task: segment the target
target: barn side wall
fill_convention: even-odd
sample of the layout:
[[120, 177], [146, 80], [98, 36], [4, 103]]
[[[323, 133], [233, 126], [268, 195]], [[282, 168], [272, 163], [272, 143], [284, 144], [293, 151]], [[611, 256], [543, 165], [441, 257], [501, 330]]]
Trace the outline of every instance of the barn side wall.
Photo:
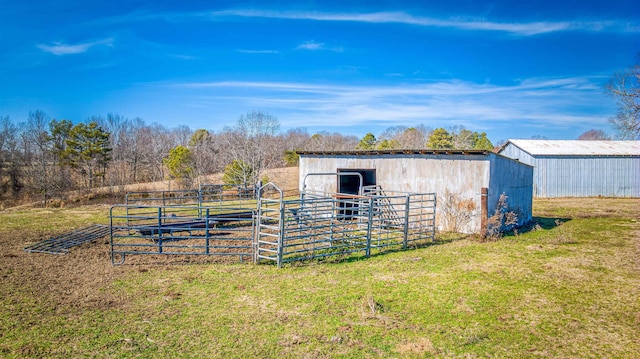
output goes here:
[[523, 225], [529, 223], [532, 219], [533, 176], [534, 170], [532, 166], [526, 165], [498, 155], [491, 154], [491, 171], [488, 198], [488, 211], [489, 216], [494, 215], [500, 196], [503, 194], [507, 196], [508, 211], [515, 211], [518, 215], [518, 225]]
[[508, 142], [505, 147], [501, 149], [499, 153], [504, 156], [518, 161], [532, 166], [534, 165], [534, 158], [530, 154], [516, 146], [512, 143]]
[[[471, 207], [471, 218], [463, 224], [459, 230], [465, 233], [478, 233], [481, 228], [481, 188], [489, 187], [490, 171], [490, 162], [488, 156], [484, 155], [383, 155], [379, 156], [371, 155], [366, 156], [346, 155], [303, 155], [300, 159], [300, 189], [304, 191], [303, 184], [305, 175], [309, 173], [332, 173], [340, 169], [376, 169], [376, 183], [387, 191], [424, 192], [436, 192], [438, 197], [436, 225], [441, 230], [447, 229], [448, 223], [442, 211], [447, 203], [447, 194], [453, 195], [458, 199], [469, 202], [467, 209]], [[306, 189], [328, 193], [337, 193], [337, 180], [335, 176], [311, 176], [306, 179]]]
[[640, 197], [640, 157], [594, 156], [579, 157], [575, 156], [539, 156], [534, 159], [535, 173], [534, 185], [536, 190], [534, 194], [538, 197], [593, 197], [597, 196], [618, 197]]

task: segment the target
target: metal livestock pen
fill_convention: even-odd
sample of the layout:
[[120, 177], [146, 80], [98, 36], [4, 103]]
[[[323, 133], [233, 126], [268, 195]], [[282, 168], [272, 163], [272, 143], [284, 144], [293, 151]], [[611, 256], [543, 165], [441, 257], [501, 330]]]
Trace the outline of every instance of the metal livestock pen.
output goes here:
[[161, 198], [163, 204], [141, 204], [141, 200], [111, 207], [111, 259], [113, 264], [123, 264], [127, 255], [150, 254], [202, 255], [236, 257], [241, 260], [250, 259], [255, 263], [275, 263], [278, 267], [290, 262], [338, 256], [359, 255], [367, 257], [374, 253], [407, 248], [434, 240], [436, 197], [434, 193], [408, 193], [385, 191], [378, 187], [363, 186], [361, 194], [355, 195], [338, 193], [328, 194], [303, 191], [298, 198], [286, 198], [276, 185], [269, 183], [256, 190], [254, 196], [247, 196], [236, 190], [222, 189], [216, 200], [201, 193], [192, 197], [200, 200], [175, 204], [165, 199], [174, 197], [176, 202], [185, 201], [179, 193], [165, 193], [161, 196], [142, 194], [133, 195], [127, 198]]

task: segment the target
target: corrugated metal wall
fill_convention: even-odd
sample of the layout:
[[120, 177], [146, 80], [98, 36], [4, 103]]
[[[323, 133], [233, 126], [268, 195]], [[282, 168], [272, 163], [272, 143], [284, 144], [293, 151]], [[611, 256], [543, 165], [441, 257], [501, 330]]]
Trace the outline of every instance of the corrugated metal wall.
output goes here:
[[554, 156], [552, 157], [539, 157], [534, 160], [534, 196], [541, 197], [590, 197], [597, 196], [620, 197], [640, 197], [640, 157], [568, 157]]
[[507, 157], [514, 159], [526, 164], [534, 166], [534, 158], [529, 154], [518, 147], [509, 142], [504, 148], [500, 150], [500, 154]]
[[533, 157], [512, 144], [508, 144], [500, 153], [506, 156], [534, 166], [534, 172], [533, 193], [534, 197], [593, 197], [597, 196], [620, 197], [640, 197], [640, 156], [635, 157], [623, 156], [539, 156]]

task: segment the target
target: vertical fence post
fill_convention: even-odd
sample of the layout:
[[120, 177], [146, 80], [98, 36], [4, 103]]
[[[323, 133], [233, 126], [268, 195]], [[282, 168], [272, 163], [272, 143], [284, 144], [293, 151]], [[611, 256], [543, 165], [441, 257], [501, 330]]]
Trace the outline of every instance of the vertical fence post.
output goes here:
[[405, 203], [404, 234], [403, 232], [404, 237], [403, 242], [403, 249], [406, 249], [408, 244], [408, 233], [409, 229], [410, 211], [410, 194], [406, 195]]
[[481, 188], [481, 235], [484, 236], [486, 235], [488, 228], [488, 188]]
[[252, 258], [253, 264], [258, 264], [258, 244], [260, 229], [260, 220], [262, 209], [262, 201], [258, 199], [256, 206], [256, 211], [252, 216]]
[[129, 225], [129, 193], [126, 193], [125, 196], [125, 202], [126, 208], [125, 206], [126, 223], [128, 227]]
[[260, 229], [260, 225], [262, 209], [262, 201], [259, 201], [257, 211], [252, 214], [252, 260], [253, 264], [258, 264], [259, 239]]
[[260, 180], [259, 185], [254, 188], [254, 193], [256, 201], [256, 210], [252, 216], [253, 223], [252, 232], [253, 230], [252, 237], [253, 240], [252, 245], [252, 250], [253, 264], [257, 263], [257, 255], [258, 257], [257, 251], [259, 231], [259, 225], [260, 227], [259, 219], [261, 211], [262, 205], [262, 194], [263, 186]]
[[284, 245], [284, 206], [283, 201], [280, 201], [279, 212], [279, 223], [278, 246], [277, 263], [277, 267], [281, 269], [283, 261]]
[[114, 264], [114, 240], [113, 236], [114, 232], [113, 227], [113, 209], [114, 207], [112, 206], [109, 211], [110, 225], [110, 241], [109, 239], [110, 247], [110, 253], [112, 265]]
[[158, 232], [158, 253], [162, 253], [162, 207], [160, 207], [159, 206], [157, 216], [158, 214], [158, 222], [157, 220], [158, 226], [157, 230]]
[[431, 238], [432, 236], [432, 241], [435, 241], [436, 225], [436, 221], [437, 201], [437, 195], [436, 193], [432, 193], [433, 197], [432, 222], [431, 220], [432, 226], [432, 233]]
[[331, 203], [330, 230], [329, 236], [330, 242], [330, 246], [333, 246], [334, 240], [334, 227], [336, 226], [337, 216], [339, 215], [339, 211], [336, 208], [336, 201], [334, 200], [329, 203]]
[[165, 213], [166, 211], [165, 207], [166, 205], [165, 191], [164, 190], [160, 193], [162, 193], [162, 208]]
[[[202, 207], [203, 202], [202, 195], [202, 185], [200, 185], [197, 193], [198, 201], [198, 216], [201, 217], [202, 217], [202, 211], [203, 205]], [[207, 212], [208, 213], [208, 209]], [[208, 218], [208, 214], [207, 215]]]
[[209, 208], [206, 209], [205, 226], [205, 238], [206, 254], [209, 254], [210, 250], [209, 248], [210, 244], [209, 222], [209, 217], [210, 213], [209, 212]]
[[368, 208], [368, 214], [366, 242], [366, 257], [370, 257], [371, 251], [371, 237], [372, 233], [373, 211], [373, 199], [374, 198], [370, 197], [368, 199], [369, 203]]

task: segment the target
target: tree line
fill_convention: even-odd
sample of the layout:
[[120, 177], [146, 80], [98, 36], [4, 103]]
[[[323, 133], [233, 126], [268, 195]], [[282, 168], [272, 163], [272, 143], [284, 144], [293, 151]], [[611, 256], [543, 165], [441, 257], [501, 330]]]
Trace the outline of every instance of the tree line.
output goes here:
[[434, 149], [466, 149], [493, 150], [494, 146], [485, 133], [472, 132], [463, 126], [455, 126], [449, 129], [441, 128], [432, 129], [422, 126], [407, 128], [403, 126], [395, 126], [387, 129], [380, 136], [378, 140], [373, 133], [367, 133], [357, 144], [356, 149], [361, 150], [419, 149], [423, 148]]
[[183, 125], [171, 128], [155, 123], [149, 124], [139, 118], [130, 119], [117, 114], [92, 117], [76, 124], [69, 120], [51, 118], [41, 110], [29, 112], [26, 121], [16, 123], [6, 116], [0, 116], [0, 199], [40, 196], [45, 200], [70, 190], [85, 189], [106, 186], [116, 186], [173, 179], [182, 187], [191, 188], [205, 175], [223, 172], [225, 183], [248, 185], [264, 179], [264, 169], [297, 165], [299, 151], [332, 151], [405, 148], [493, 148], [485, 133], [472, 132], [462, 127], [434, 130], [425, 126], [411, 127], [400, 126], [390, 127], [379, 135], [379, 141], [371, 132], [362, 138], [333, 132], [322, 132], [311, 135], [302, 127], [281, 132], [278, 119], [270, 114], [254, 111], [241, 116], [234, 124], [216, 132], [200, 129], [194, 131]]
[[149, 124], [139, 118], [130, 119], [117, 114], [94, 116], [80, 123], [51, 118], [41, 110], [29, 112], [26, 121], [14, 122], [7, 116], [0, 116], [0, 199], [15, 199], [37, 196], [47, 199], [72, 190], [175, 179], [179, 186], [189, 188], [203, 175], [218, 173], [235, 164], [247, 170], [244, 177], [232, 173], [231, 182], [255, 183], [264, 169], [295, 164], [296, 158], [290, 154], [299, 149], [320, 150], [340, 150], [353, 149], [359, 140], [354, 136], [346, 136], [336, 133], [323, 132], [311, 136], [303, 129], [292, 129], [281, 134], [276, 116], [254, 111], [240, 117], [235, 124], [217, 132], [200, 129], [194, 131], [183, 125], [171, 128], [155, 123]]

